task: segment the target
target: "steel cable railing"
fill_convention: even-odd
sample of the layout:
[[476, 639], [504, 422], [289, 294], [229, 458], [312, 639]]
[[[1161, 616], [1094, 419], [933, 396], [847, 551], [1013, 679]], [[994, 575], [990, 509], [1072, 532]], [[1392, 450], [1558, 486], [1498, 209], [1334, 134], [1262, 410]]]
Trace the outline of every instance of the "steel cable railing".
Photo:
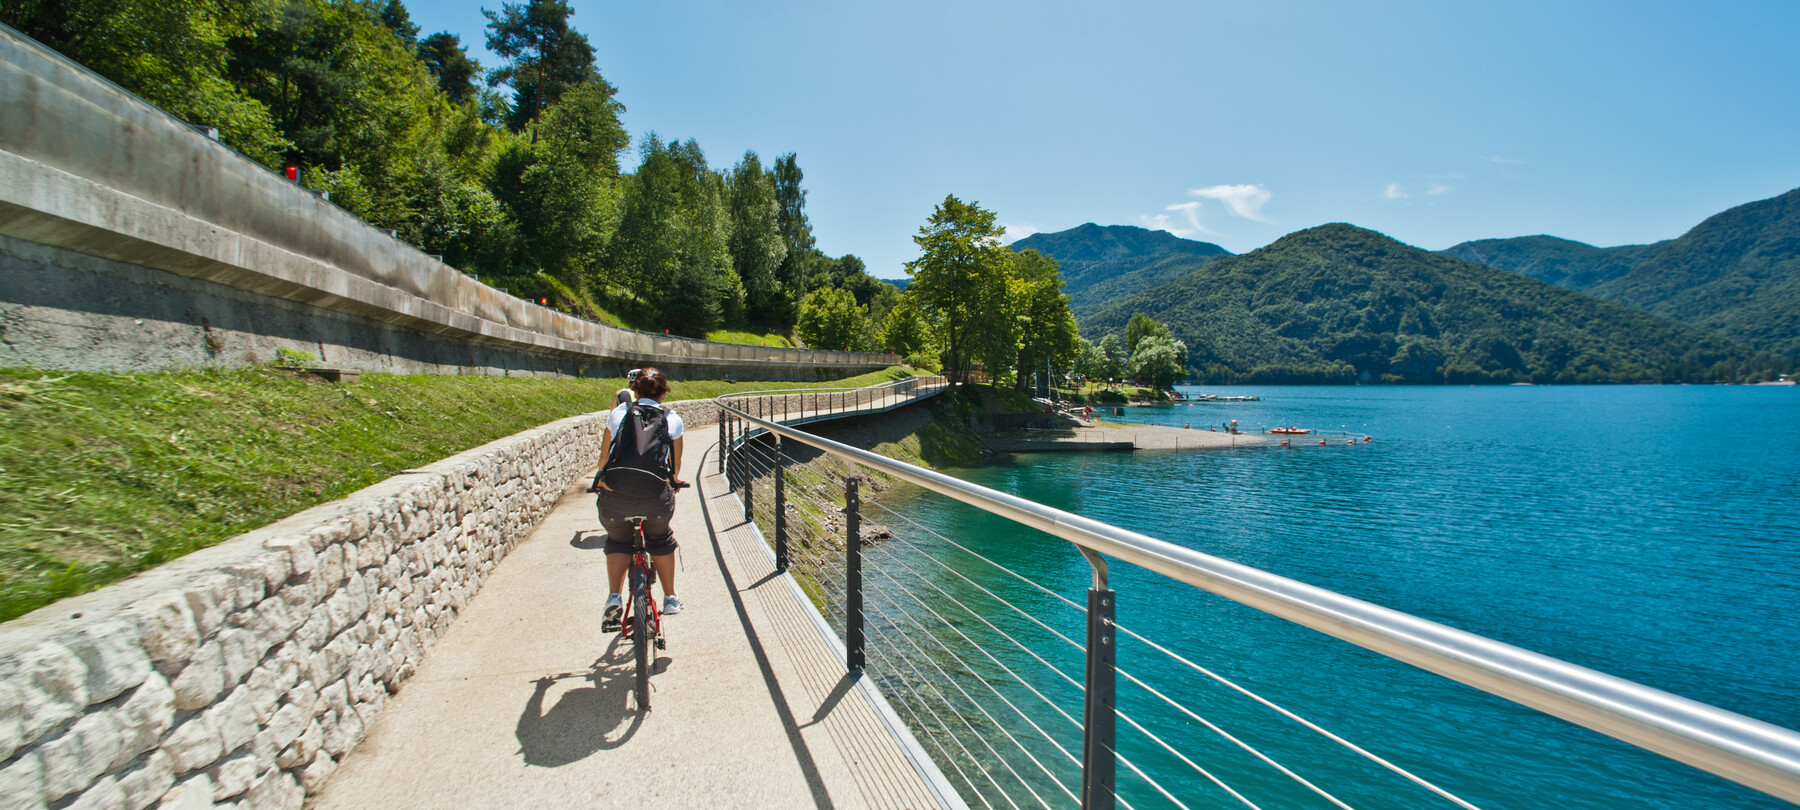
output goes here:
[[[1105, 563], [1099, 552], [1288, 619], [1790, 800], [1800, 796], [1800, 735], [1594, 672], [973, 485], [800, 432], [785, 424], [896, 406], [922, 395], [916, 384], [906, 391], [762, 392], [755, 396], [721, 398], [721, 468], [782, 562], [845, 640], [850, 668], [863, 670], [881, 687], [970, 803], [996, 807], [1128, 804], [1114, 789], [1110, 765], [1116, 761], [1158, 798], [1175, 807], [1189, 806], [1164, 784], [1168, 767], [1186, 768], [1222, 792], [1217, 799], [1258, 807], [1242, 783], [1246, 765], [1217, 771], [1218, 754], [1196, 754], [1193, 728], [1331, 807], [1354, 805], [1193, 705], [1146, 675], [1112, 665], [1114, 634], [1290, 721], [1300, 728], [1461, 808], [1476, 805], [1169, 648], [1113, 622]], [[860, 501], [854, 481], [903, 480], [1072, 542], [1095, 568], [1087, 607], [876, 500]], [[1167, 756], [1153, 775], [1123, 753], [1111, 719], [1122, 720], [1126, 746]], [[860, 511], [882, 514], [888, 539], [874, 546], [856, 532]], [[1116, 709], [1115, 673], [1148, 709]], [[1085, 645], [1056, 628], [1074, 617], [1088, 625]], [[798, 463], [790, 444], [843, 470]], [[1009, 599], [995, 589], [1003, 580], [1028, 586]], [[1081, 660], [1087, 667], [1080, 680], [1070, 674]]]

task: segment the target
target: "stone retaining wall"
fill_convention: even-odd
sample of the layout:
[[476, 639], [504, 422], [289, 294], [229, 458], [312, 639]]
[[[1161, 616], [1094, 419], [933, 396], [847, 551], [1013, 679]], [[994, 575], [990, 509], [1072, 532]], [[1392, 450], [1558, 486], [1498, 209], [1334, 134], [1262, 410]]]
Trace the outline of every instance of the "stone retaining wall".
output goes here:
[[[587, 414], [551, 423], [403, 474], [95, 592], [69, 599], [0, 626], [0, 808], [301, 808], [306, 795], [317, 791], [507, 552], [530, 532], [577, 479], [591, 473], [597, 461], [603, 414]], [[703, 401], [674, 404], [695, 427], [716, 423], [716, 405]]]

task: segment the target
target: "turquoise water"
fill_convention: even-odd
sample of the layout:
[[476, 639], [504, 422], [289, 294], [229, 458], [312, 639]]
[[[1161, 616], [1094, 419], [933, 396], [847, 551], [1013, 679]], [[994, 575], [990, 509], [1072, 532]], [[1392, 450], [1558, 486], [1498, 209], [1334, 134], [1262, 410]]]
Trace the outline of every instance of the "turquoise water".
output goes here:
[[[1269, 449], [1029, 456], [955, 474], [974, 482], [1782, 725], [1800, 729], [1800, 392], [1784, 387], [1221, 387], [1189, 390], [1262, 396], [1262, 401], [1128, 409], [1129, 417], [1168, 424], [1289, 425], [1371, 434], [1373, 443]], [[1735, 785], [1129, 566], [1113, 566], [1120, 623], [1483, 807], [1776, 807], [1784, 805]], [[1067, 805], [1073, 767], [1045, 736], [1078, 753], [1079, 731], [1048, 704], [1080, 717], [1080, 692], [1006, 636], [1079, 681], [1081, 652], [981, 592], [984, 587], [1080, 642], [1080, 612], [1006, 577], [895, 517], [880, 515], [901, 537], [870, 553], [873, 667], [953, 780], [980, 784], [973, 806]], [[1355, 807], [1453, 807], [1137, 642], [1120, 644], [1119, 666]], [[926, 493], [896, 491], [882, 502], [1070, 599], [1082, 602], [1090, 569], [1068, 545]], [[1262, 807], [1333, 806], [1122, 677], [1119, 708], [1219, 780]], [[1209, 778], [1121, 721], [1120, 750], [1186, 807], [1242, 806]], [[1136, 808], [1177, 805], [1122, 766], [1119, 794]], [[894, 674], [941, 684], [901, 688]], [[960, 744], [940, 730], [962, 728]], [[1012, 714], [993, 692], [1021, 707]]]

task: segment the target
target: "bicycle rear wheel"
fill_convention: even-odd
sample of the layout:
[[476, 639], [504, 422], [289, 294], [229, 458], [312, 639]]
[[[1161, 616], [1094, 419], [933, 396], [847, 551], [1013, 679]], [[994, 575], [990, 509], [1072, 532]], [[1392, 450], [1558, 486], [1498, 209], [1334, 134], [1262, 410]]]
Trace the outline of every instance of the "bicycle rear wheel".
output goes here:
[[650, 708], [650, 695], [649, 680], [654, 640], [651, 636], [649, 621], [650, 609], [647, 583], [644, 587], [634, 590], [632, 601], [633, 623], [633, 636], [636, 660], [636, 689], [638, 707], [641, 712]]

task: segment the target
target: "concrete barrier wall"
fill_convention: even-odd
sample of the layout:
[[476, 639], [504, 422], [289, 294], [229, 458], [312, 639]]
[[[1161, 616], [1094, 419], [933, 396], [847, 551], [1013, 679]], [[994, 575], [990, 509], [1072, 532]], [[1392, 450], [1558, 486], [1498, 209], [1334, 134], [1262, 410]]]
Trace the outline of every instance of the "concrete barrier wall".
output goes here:
[[[593, 472], [605, 414], [588, 414], [536, 428], [404, 474], [89, 594], [71, 598], [0, 626], [0, 808], [215, 807], [297, 808], [321, 786], [507, 552], [536, 526], [569, 487]], [[716, 423], [717, 408], [710, 400], [674, 404], [695, 428]]]
[[[257, 305], [299, 305], [293, 312], [316, 313], [319, 333], [342, 341], [348, 367], [408, 371], [446, 364], [414, 345], [433, 346], [430, 339], [492, 347], [495, 357], [540, 356], [514, 365], [560, 373], [591, 367], [598, 373], [651, 363], [676, 369], [729, 369], [739, 378], [791, 379], [854, 374], [898, 363], [895, 355], [739, 346], [636, 332], [584, 321], [503, 293], [387, 235], [15, 32], [0, 26], [0, 201], [0, 235], [16, 240], [0, 252], [0, 315], [8, 343], [27, 338], [40, 354], [56, 352], [56, 329], [40, 325], [50, 309], [87, 334], [103, 335], [123, 319], [186, 324], [185, 343], [204, 347], [211, 322], [197, 315], [184, 320], [169, 313], [168, 294], [147, 306], [145, 319], [129, 305], [86, 297], [49, 298], [33, 289], [55, 286], [57, 276], [74, 263], [62, 251], [111, 261], [87, 268], [111, 283], [126, 280], [115, 299], [131, 299], [167, 286], [198, 302], [208, 294], [228, 303], [247, 293]], [[123, 363], [120, 354], [63, 353], [66, 368]], [[483, 373], [509, 371], [487, 359], [451, 358]], [[384, 334], [383, 328], [404, 332], [408, 339], [369, 342], [355, 333]], [[221, 365], [240, 355], [212, 351], [206, 362]], [[179, 352], [161, 366], [189, 362]], [[371, 367], [384, 355], [389, 366]]]

